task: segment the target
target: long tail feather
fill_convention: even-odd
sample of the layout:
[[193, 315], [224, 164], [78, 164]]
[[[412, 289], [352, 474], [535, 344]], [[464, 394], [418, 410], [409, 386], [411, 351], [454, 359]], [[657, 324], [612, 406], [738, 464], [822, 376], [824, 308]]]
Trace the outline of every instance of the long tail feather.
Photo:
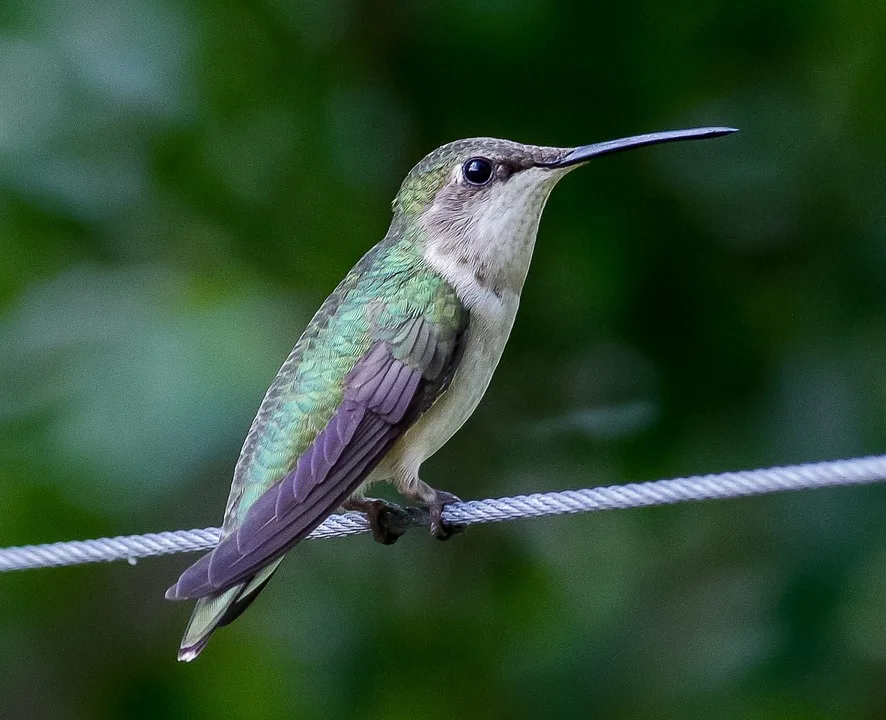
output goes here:
[[257, 597], [281, 562], [282, 558], [262, 569], [250, 579], [221, 592], [202, 597], [198, 599], [184, 634], [178, 655], [180, 661], [189, 662], [195, 659], [205, 647], [215, 629], [228, 624], [238, 617]]

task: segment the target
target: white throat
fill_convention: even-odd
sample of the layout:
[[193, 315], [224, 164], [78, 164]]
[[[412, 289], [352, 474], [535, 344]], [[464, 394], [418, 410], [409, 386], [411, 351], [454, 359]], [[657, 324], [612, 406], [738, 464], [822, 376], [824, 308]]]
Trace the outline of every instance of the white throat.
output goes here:
[[550, 192], [561, 175], [539, 168], [530, 168], [520, 172], [496, 187], [474, 204], [453, 209], [444, 199], [435, 201], [424, 214], [423, 219], [429, 238], [425, 252], [425, 260], [452, 284], [469, 309], [492, 294], [500, 300], [504, 294], [519, 297], [530, 265], [541, 214]]

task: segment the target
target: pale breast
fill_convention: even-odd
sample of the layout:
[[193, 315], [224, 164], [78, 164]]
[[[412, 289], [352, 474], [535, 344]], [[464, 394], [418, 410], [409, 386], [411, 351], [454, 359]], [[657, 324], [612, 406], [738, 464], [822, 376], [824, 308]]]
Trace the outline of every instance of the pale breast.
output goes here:
[[490, 291], [489, 296], [472, 307], [461, 361], [448, 389], [391, 450], [390, 459], [399, 470], [417, 472], [419, 465], [443, 446], [471, 415], [482, 398], [500, 359], [513, 325], [520, 298], [512, 292], [505, 292], [499, 297]]

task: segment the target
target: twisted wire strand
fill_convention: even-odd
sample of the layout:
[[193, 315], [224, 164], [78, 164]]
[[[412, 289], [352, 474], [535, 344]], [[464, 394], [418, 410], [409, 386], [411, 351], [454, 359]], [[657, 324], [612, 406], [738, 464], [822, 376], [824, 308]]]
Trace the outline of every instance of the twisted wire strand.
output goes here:
[[[690, 501], [724, 499], [795, 490], [869, 484], [886, 480], [886, 455], [681, 478], [568, 491], [551, 492], [457, 503], [446, 506], [443, 519], [453, 524], [466, 525], [565, 514], [664, 505]], [[134, 564], [138, 558], [210, 550], [218, 542], [220, 531], [217, 527], [4, 548], [0, 549], [0, 572], [124, 560]], [[309, 539], [340, 537], [368, 532], [370, 527], [365, 515], [355, 512], [331, 515], [309, 535]], [[429, 520], [426, 510], [410, 508], [404, 516], [392, 524], [405, 528], [427, 526]]]

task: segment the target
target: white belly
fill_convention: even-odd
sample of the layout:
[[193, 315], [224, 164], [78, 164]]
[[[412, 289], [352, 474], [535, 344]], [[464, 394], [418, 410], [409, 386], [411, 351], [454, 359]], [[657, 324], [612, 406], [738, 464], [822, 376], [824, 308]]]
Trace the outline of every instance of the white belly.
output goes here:
[[511, 331], [519, 303], [519, 297], [513, 292], [503, 292], [501, 299], [490, 292], [488, 300], [477, 304], [472, 308], [461, 361], [448, 389], [391, 450], [374, 480], [394, 476], [416, 476], [421, 463], [442, 447], [471, 415], [482, 398], [497, 366]]

